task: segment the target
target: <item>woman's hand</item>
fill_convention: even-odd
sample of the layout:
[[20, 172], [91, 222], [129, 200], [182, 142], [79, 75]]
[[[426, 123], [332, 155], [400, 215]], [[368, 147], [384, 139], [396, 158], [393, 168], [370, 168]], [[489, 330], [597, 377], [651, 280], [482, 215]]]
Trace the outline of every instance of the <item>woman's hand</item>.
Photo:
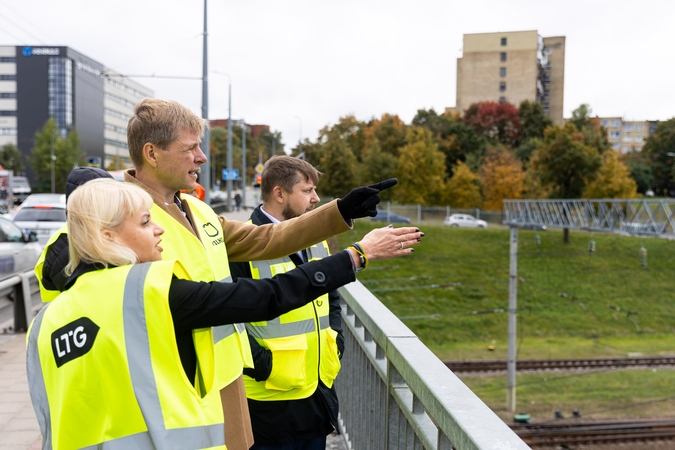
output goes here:
[[359, 242], [368, 260], [383, 260], [411, 253], [415, 250], [410, 247], [420, 242], [425, 234], [415, 227], [408, 227], [394, 228], [391, 225], [386, 227], [375, 229], [365, 235], [361, 241]]

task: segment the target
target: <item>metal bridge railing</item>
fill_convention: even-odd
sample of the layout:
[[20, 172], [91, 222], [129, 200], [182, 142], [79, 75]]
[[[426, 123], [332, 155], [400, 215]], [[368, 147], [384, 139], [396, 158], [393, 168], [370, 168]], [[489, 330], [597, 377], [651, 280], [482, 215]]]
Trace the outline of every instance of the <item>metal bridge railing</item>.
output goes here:
[[343, 328], [345, 332], [345, 350], [340, 374], [336, 381], [340, 404], [341, 427], [349, 447], [354, 450], [405, 449], [449, 450], [494, 449], [528, 449], [527, 445], [465, 385], [390, 311], [357, 280], [339, 290], [343, 300]]
[[608, 232], [621, 232], [629, 234], [660, 236], [675, 236], [675, 199], [570, 199], [568, 200], [504, 200], [504, 207], [505, 217], [503, 223], [507, 225], [519, 226], [526, 225], [544, 225], [548, 227], [556, 227]]

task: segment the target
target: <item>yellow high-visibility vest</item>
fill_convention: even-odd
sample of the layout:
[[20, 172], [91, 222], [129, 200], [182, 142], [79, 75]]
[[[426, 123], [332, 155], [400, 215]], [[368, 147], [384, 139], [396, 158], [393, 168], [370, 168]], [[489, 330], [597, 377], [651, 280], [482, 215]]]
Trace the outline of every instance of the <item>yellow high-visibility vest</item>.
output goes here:
[[[198, 281], [208, 281], [231, 282], [227, 251], [224, 241], [223, 231], [219, 218], [211, 208], [203, 202], [189, 195], [181, 196], [181, 200], [189, 204], [194, 220], [193, 226], [199, 233], [201, 240], [154, 203], [150, 211], [152, 219], [166, 230], [162, 237], [163, 259], [175, 259], [181, 262], [189, 273], [191, 279]], [[243, 373], [243, 367], [253, 367], [253, 361], [244, 323], [214, 327], [213, 332], [216, 360], [217, 386], [221, 389], [236, 380]]]
[[[259, 344], [272, 352], [272, 370], [268, 379], [260, 382], [244, 374], [244, 381], [248, 398], [261, 401], [290, 400], [306, 398], [313, 394], [317, 387], [319, 378], [330, 388], [340, 369], [340, 362], [336, 340], [337, 332], [330, 328], [329, 319], [329, 295], [324, 294], [312, 302], [269, 321], [247, 323], [246, 327], [250, 335], [254, 337]], [[277, 274], [292, 270], [296, 267], [288, 256], [277, 260], [249, 262], [253, 279], [270, 278]], [[307, 249], [309, 261], [317, 260], [329, 255], [328, 246], [325, 241]]]
[[225, 448], [222, 405], [216, 383], [211, 328], [195, 332], [195, 348], [198, 364], [198, 388], [194, 387], [185, 375], [179, 356], [168, 298], [169, 288], [173, 274], [183, 279], [189, 277], [180, 264], [174, 261], [160, 261], [94, 271], [81, 275], [74, 286], [43, 308], [34, 320], [28, 333], [27, 356], [28, 377], [31, 397], [43, 437], [43, 448], [57, 449], [89, 448], [184, 449]]
[[56, 298], [61, 293], [57, 290], [50, 290], [45, 288], [42, 283], [43, 272], [43, 268], [46, 256], [51, 245], [63, 234], [67, 234], [67, 226], [64, 225], [54, 233], [49, 239], [45, 245], [41, 254], [35, 266], [34, 271], [38, 281], [41, 295], [42, 302], [49, 302]]

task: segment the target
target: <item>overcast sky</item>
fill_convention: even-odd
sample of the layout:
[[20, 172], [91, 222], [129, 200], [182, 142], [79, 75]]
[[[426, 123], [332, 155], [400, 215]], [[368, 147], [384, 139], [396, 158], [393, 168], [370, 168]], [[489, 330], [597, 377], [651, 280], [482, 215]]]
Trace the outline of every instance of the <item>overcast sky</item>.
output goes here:
[[[282, 133], [287, 149], [295, 145], [300, 135], [315, 141], [319, 129], [350, 113], [363, 121], [386, 113], [397, 114], [408, 124], [419, 109], [434, 108], [438, 113], [455, 104], [456, 60], [461, 54], [463, 33], [535, 30], [542, 36], [566, 36], [566, 59], [564, 113], [567, 118], [580, 103], [589, 103], [595, 115], [621, 116], [629, 120], [664, 120], [675, 116], [675, 54], [675, 1], [572, 0], [551, 2], [543, 0], [407, 0], [315, 0], [212, 0], [208, 1], [209, 70], [229, 74], [232, 80], [232, 116], [252, 124], [266, 124]], [[0, 45], [67, 46], [123, 74], [202, 77], [203, 0], [118, 0], [110, 1], [74, 0], [0, 0]], [[177, 100], [201, 115], [201, 81], [136, 78], [138, 82], [154, 90], [156, 97]], [[209, 118], [227, 118], [227, 76], [210, 74]]]

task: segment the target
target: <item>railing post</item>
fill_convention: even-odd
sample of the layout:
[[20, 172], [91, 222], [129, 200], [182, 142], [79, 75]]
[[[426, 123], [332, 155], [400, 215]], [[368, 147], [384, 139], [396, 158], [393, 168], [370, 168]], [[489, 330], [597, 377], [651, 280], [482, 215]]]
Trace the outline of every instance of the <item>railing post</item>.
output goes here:
[[14, 327], [15, 331], [27, 331], [32, 317], [32, 303], [29, 279], [33, 272], [29, 272], [27, 273], [20, 273], [21, 282], [15, 285], [14, 290], [15, 298], [14, 303]]

